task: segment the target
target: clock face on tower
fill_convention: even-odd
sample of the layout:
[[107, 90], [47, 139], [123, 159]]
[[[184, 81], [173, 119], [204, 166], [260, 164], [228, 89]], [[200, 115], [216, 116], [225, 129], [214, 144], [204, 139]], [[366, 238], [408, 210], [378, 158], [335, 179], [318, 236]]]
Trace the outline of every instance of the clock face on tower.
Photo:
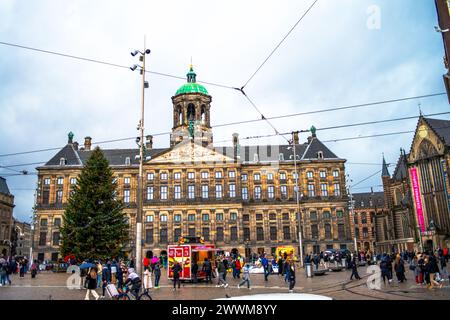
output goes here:
[[421, 138], [424, 138], [428, 136], [428, 130], [427, 126], [423, 125], [421, 125], [418, 130], [418, 133]]

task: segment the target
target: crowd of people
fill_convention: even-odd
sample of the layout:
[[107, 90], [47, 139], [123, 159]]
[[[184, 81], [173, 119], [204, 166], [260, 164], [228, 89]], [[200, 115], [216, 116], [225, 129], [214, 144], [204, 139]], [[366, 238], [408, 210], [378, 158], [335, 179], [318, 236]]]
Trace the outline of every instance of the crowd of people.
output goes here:
[[38, 271], [38, 264], [36, 260], [30, 265], [27, 259], [23, 257], [19, 257], [7, 256], [2, 255], [0, 258], [0, 286], [11, 285], [12, 283], [11, 278], [13, 274], [19, 274], [19, 279], [23, 279], [30, 270], [31, 278], [35, 278]]

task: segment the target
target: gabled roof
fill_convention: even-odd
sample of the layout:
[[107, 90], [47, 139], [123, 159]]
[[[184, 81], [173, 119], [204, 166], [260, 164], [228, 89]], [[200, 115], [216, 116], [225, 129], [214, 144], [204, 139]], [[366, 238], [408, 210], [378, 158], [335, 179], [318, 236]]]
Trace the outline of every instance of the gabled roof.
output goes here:
[[318, 138], [313, 136], [307, 146], [304, 155], [303, 153], [302, 159], [317, 159], [318, 157], [318, 153], [320, 150], [323, 154], [323, 159], [337, 159], [338, 157], [321, 142]]
[[[384, 199], [384, 193], [382, 192], [374, 192], [373, 195], [370, 191], [366, 193], [354, 193], [353, 196], [355, 203], [355, 209], [373, 208], [378, 207], [376, 208], [381, 208], [385, 206]], [[372, 199], [372, 206], [370, 206], [370, 202]]]
[[80, 165], [82, 164], [80, 159], [76, 151], [71, 143], [69, 143], [64, 147], [52, 158], [44, 165], [47, 166], [59, 166], [60, 164], [60, 158], [64, 158], [66, 161], [65, 165]]
[[446, 146], [450, 146], [450, 121], [448, 120], [444, 120], [427, 118], [423, 117], [424, 120], [443, 141]]
[[[240, 146], [240, 161], [247, 163], [271, 162], [284, 161], [294, 161], [294, 153], [291, 145], [256, 145], [254, 146]], [[65, 166], [84, 166], [94, 150], [76, 150], [70, 142], [65, 146], [43, 166], [39, 168], [60, 166], [60, 159], [64, 158], [66, 162]], [[331, 151], [316, 137], [311, 137], [308, 142], [296, 145], [296, 152], [297, 160], [318, 160], [318, 151], [322, 151], [324, 160], [330, 159], [337, 160], [345, 160], [339, 158]], [[139, 164], [139, 159], [135, 156], [139, 156], [139, 149], [102, 149], [103, 153], [111, 166], [126, 166], [126, 158], [130, 158], [130, 165], [134, 166]], [[173, 147], [147, 150], [146, 157], [153, 159], [179, 147], [178, 144]], [[214, 147], [212, 151], [232, 159], [234, 158], [234, 147], [227, 146]], [[254, 157], [257, 153], [257, 158]]]
[[[130, 158], [130, 165], [139, 165], [139, 159], [135, 157], [139, 155], [139, 149], [102, 149], [102, 151], [109, 163], [109, 165], [114, 166], [125, 165], [126, 158]], [[92, 153], [93, 150], [88, 151], [82, 150], [78, 152], [83, 164], [84, 166]], [[152, 149], [146, 151], [146, 155], [151, 157], [164, 151], [168, 149]]]
[[11, 195], [10, 191], [7, 184], [6, 179], [2, 177], [0, 177], [0, 193], [4, 194]]

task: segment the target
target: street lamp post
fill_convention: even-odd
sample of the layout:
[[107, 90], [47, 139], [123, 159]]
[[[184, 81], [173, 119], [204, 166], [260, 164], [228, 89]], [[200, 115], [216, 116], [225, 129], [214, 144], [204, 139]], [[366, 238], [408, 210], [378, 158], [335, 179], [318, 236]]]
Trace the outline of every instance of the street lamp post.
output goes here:
[[145, 38], [144, 41], [144, 49], [142, 52], [138, 50], [131, 52], [132, 57], [138, 54], [143, 66], [135, 65], [129, 68], [133, 71], [139, 68], [142, 76], [141, 110], [140, 120], [138, 126], [139, 134], [140, 134], [136, 141], [139, 147], [139, 172], [138, 177], [137, 200], [136, 229], [135, 254], [135, 264], [137, 275], [142, 275], [142, 223], [143, 201], [143, 194], [142, 190], [143, 180], [143, 169], [144, 147], [144, 112], [145, 90], [148, 86], [148, 82], [145, 81], [145, 62], [146, 54], [150, 54], [150, 49], [145, 49]]
[[292, 136], [293, 151], [294, 159], [295, 183], [296, 201], [297, 209], [298, 221], [298, 225], [299, 247], [300, 266], [303, 267], [303, 252], [302, 233], [302, 228], [301, 224], [302, 216], [300, 210], [299, 188], [298, 182], [298, 178], [299, 174], [297, 170], [296, 146], [297, 139], [294, 136], [295, 133], [293, 131]]

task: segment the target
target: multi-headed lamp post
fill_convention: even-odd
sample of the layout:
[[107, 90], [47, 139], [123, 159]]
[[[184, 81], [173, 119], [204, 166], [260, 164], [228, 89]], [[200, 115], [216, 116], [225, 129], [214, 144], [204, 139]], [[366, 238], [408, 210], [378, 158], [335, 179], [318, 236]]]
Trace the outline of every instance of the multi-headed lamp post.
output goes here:
[[145, 79], [145, 59], [147, 54], [150, 54], [151, 50], [145, 48], [145, 40], [144, 43], [144, 50], [142, 51], [136, 50], [130, 53], [133, 57], [139, 54], [139, 59], [142, 64], [142, 66], [136, 64], [129, 68], [133, 71], [139, 69], [142, 76], [142, 85], [141, 108], [140, 120], [137, 128], [139, 131], [139, 137], [135, 138], [139, 148], [139, 169], [137, 195], [136, 231], [135, 252], [135, 261], [136, 271], [140, 276], [142, 272], [142, 228], [143, 194], [142, 190], [143, 180], [143, 169], [144, 147], [144, 107], [145, 89], [149, 87], [148, 83]]

